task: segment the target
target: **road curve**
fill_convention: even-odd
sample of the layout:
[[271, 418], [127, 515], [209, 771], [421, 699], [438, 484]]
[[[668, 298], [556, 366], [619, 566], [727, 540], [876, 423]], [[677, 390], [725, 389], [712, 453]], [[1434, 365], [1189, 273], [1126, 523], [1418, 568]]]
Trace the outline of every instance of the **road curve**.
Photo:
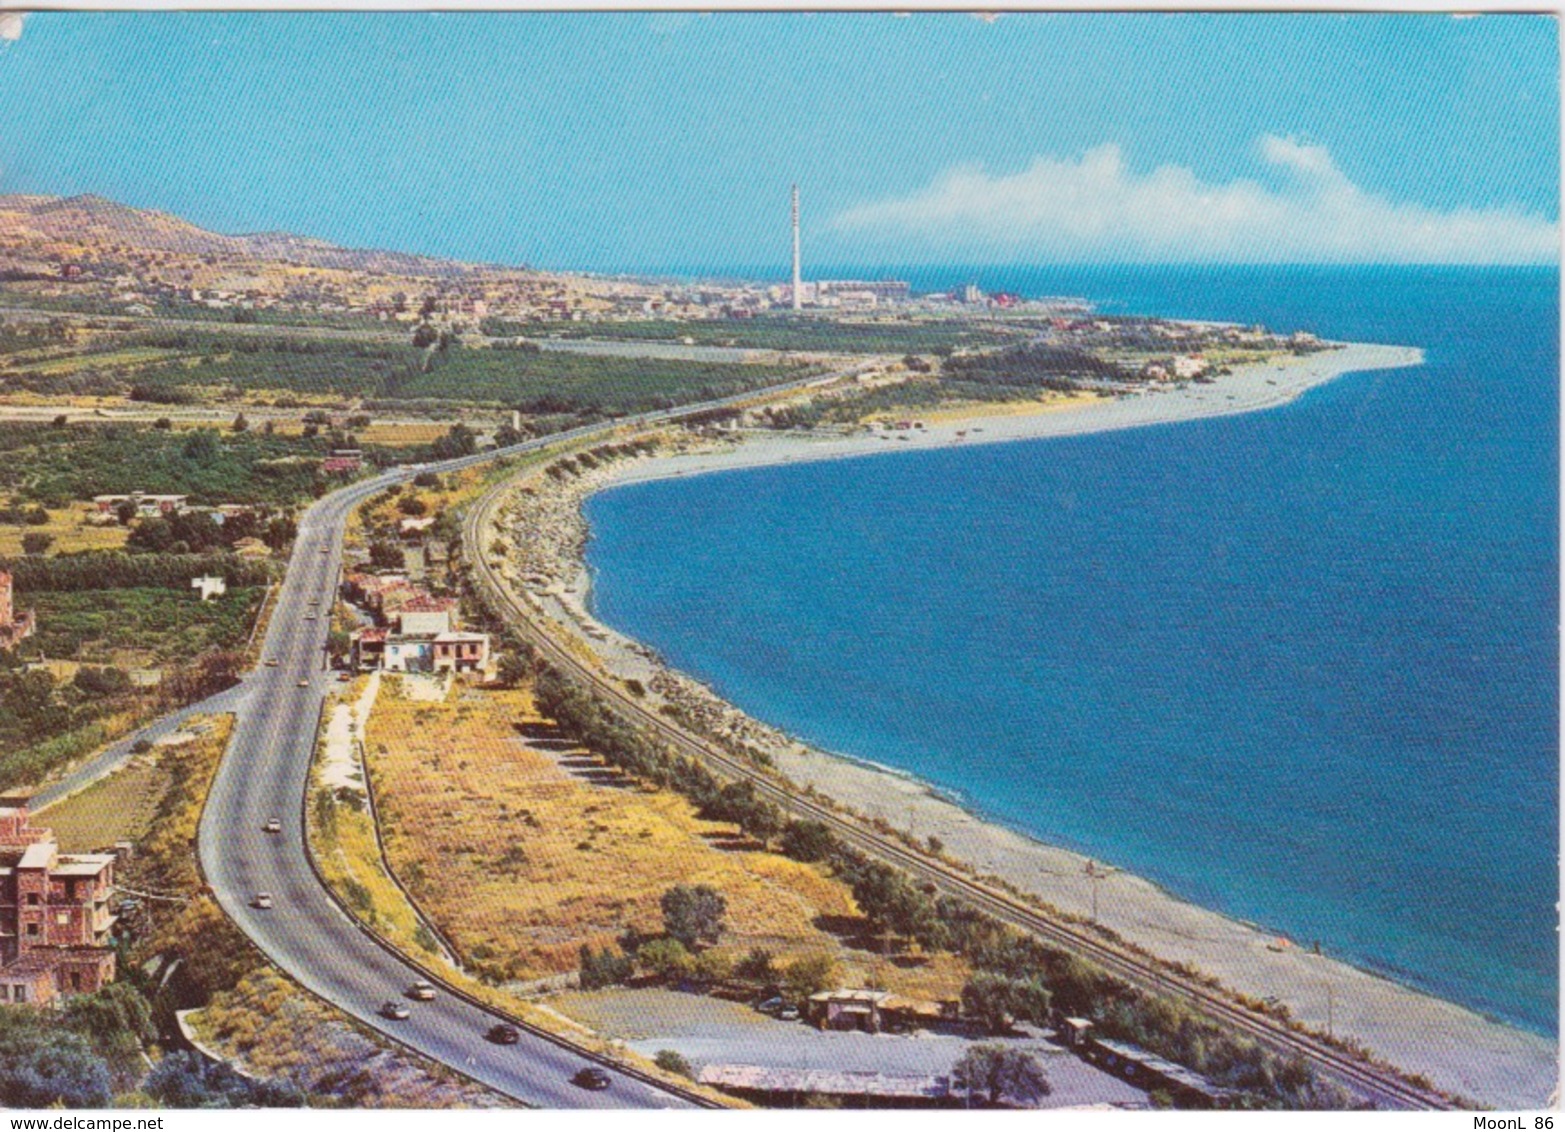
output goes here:
[[[814, 376], [713, 401], [581, 428], [459, 459], [391, 470], [340, 489], [312, 505], [303, 516], [286, 577], [280, 588], [260, 656], [279, 663], [256, 668], [237, 688], [175, 714], [179, 721], [201, 710], [234, 711], [233, 734], [209, 794], [198, 831], [199, 860], [205, 877], [225, 913], [275, 964], [311, 991], [396, 1041], [528, 1105], [558, 1108], [711, 1107], [712, 1101], [609, 1064], [610, 1088], [587, 1092], [568, 1080], [589, 1058], [559, 1039], [522, 1026], [519, 1044], [497, 1047], [483, 1037], [501, 1015], [444, 988], [433, 1003], [408, 1003], [413, 1015], [402, 1022], [380, 1017], [380, 1004], [401, 997], [410, 982], [439, 974], [417, 966], [367, 934], [324, 887], [307, 857], [302, 828], [309, 769], [331, 673], [326, 670], [326, 642], [342, 559], [342, 539], [349, 512], [368, 497], [421, 471], [447, 472], [514, 455], [797, 389], [822, 380]], [[268, 911], [250, 906], [254, 895], [270, 892], [276, 905]], [[177, 722], [168, 716], [141, 734], [161, 734]], [[265, 834], [261, 826], [275, 816], [283, 825], [280, 834]], [[118, 745], [91, 764], [100, 771]]]
[[1045, 913], [1008, 893], [984, 884], [938, 860], [910, 850], [906, 845], [811, 799], [780, 787], [774, 778], [653, 711], [564, 646], [501, 584], [482, 549], [482, 534], [508, 485], [499, 483], [471, 506], [465, 519], [464, 544], [475, 581], [495, 611], [556, 666], [589, 687], [623, 717], [659, 736], [681, 753], [697, 759], [726, 777], [753, 781], [758, 793], [781, 807], [788, 815], [823, 822], [842, 842], [897, 867], [946, 894], [958, 897], [1000, 919], [1091, 960], [1133, 985], [1155, 993], [1183, 998], [1235, 1031], [1284, 1056], [1299, 1056], [1327, 1077], [1379, 1107], [1422, 1110], [1455, 1108], [1447, 1097], [1336, 1049], [1319, 1039], [1241, 1007], [1197, 981], [1176, 974], [1150, 958], [1111, 943], [1091, 931]]

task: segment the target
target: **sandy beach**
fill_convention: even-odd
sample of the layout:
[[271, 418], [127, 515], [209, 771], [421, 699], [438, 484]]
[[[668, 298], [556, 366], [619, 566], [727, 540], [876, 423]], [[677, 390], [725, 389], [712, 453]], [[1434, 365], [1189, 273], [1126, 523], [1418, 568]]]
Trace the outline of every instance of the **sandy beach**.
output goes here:
[[652, 702], [662, 701], [732, 743], [765, 752], [788, 779], [919, 838], [939, 837], [946, 855], [1078, 917], [1092, 914], [1095, 884], [1101, 923], [1166, 960], [1188, 963], [1242, 994], [1282, 1002], [1305, 1024], [1357, 1040], [1377, 1055], [1444, 1088], [1496, 1108], [1536, 1108], [1552, 1102], [1558, 1078], [1558, 1047], [1555, 1041], [1495, 1021], [1330, 957], [1283, 941], [1257, 927], [1183, 901], [1138, 876], [1097, 866], [1094, 881], [1085, 858], [987, 821], [916, 779], [806, 746], [731, 707], [694, 679], [663, 667], [649, 649], [598, 624], [587, 610], [588, 580], [581, 556], [589, 533], [579, 511], [586, 496], [625, 483], [767, 465], [857, 457], [934, 447], [1006, 442], [1179, 422], [1275, 408], [1344, 373], [1405, 368], [1394, 380], [1417, 383], [1421, 352], [1405, 347], [1350, 344], [1340, 348], [1237, 369], [1206, 384], [1190, 384], [1116, 398], [1064, 399], [1021, 411], [922, 414], [923, 428], [878, 428], [845, 434], [763, 432], [682, 445], [680, 451], [608, 465], [562, 483], [538, 474], [523, 481], [501, 512], [510, 553], [502, 573], [524, 602], [555, 621], [596, 654], [607, 672], [645, 684]]

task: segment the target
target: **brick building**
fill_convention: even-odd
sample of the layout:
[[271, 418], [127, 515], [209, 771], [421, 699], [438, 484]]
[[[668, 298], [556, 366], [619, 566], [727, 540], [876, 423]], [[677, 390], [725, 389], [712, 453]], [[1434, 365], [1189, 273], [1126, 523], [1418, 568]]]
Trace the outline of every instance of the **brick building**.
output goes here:
[[114, 856], [109, 854], [61, 854], [51, 831], [31, 824], [25, 799], [0, 798], [0, 1003], [46, 1005], [63, 995], [94, 992], [115, 977], [115, 953], [108, 944], [115, 919], [109, 907], [114, 888]]
[[22, 640], [32, 635], [35, 627], [34, 614], [30, 611], [16, 613], [13, 604], [13, 584], [12, 575], [5, 571], [0, 571], [0, 650], [10, 649]]

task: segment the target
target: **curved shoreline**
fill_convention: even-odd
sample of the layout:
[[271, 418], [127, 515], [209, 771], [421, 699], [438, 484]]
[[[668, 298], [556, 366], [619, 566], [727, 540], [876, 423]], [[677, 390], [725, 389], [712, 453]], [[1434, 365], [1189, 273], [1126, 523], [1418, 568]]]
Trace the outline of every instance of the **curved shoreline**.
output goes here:
[[1067, 913], [1090, 917], [1096, 887], [1102, 924], [1166, 960], [1189, 963], [1240, 994], [1279, 999], [1305, 1024], [1356, 1038], [1375, 1053], [1452, 1091], [1501, 1108], [1538, 1107], [1552, 1098], [1558, 1076], [1558, 1045], [1547, 1037], [1484, 1018], [1468, 1009], [1343, 961], [1285, 947], [1263, 929], [1181, 899], [1147, 879], [1114, 869], [1107, 884], [1088, 875], [1086, 856], [1030, 836], [982, 814], [955, 795], [906, 771], [810, 747], [739, 711], [692, 678], [664, 667], [648, 648], [598, 623], [586, 605], [591, 583], [582, 559], [587, 529], [579, 508], [591, 494], [637, 482], [754, 467], [959, 445], [1066, 436], [1256, 411], [1281, 405], [1344, 373], [1418, 365], [1422, 352], [1400, 347], [1350, 345], [1325, 353], [1244, 368], [1212, 382], [1110, 400], [1068, 401], [1026, 412], [927, 421], [924, 428], [823, 437], [793, 433], [751, 435], [695, 450], [614, 464], [562, 489], [580, 524], [561, 583], [530, 601], [598, 655], [608, 672], [649, 685], [652, 695], [697, 705], [730, 734], [765, 750], [785, 777], [917, 838], [939, 837], [947, 856], [1028, 892]]

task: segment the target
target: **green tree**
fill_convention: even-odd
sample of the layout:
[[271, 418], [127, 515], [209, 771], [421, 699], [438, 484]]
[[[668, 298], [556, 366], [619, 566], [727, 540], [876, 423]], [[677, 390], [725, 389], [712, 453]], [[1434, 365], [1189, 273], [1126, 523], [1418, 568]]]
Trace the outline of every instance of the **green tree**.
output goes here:
[[231, 425], [232, 431], [239, 433], [246, 432], [249, 428], [249, 421], [241, 411], [234, 419]]
[[21, 545], [25, 555], [32, 556], [40, 556], [46, 553], [54, 541], [53, 536], [42, 532], [28, 532], [22, 535]]
[[675, 981], [689, 976], [694, 968], [694, 962], [689, 951], [681, 941], [671, 937], [660, 937], [641, 944], [637, 951], [637, 959], [641, 967], [657, 977], [666, 981]]
[[951, 1075], [953, 1084], [967, 1093], [969, 1098], [982, 1093], [990, 1105], [999, 1105], [1006, 1097], [1025, 1106], [1051, 1094], [1052, 1089], [1041, 1065], [1033, 1054], [1025, 1050], [994, 1044], [982, 1044], [968, 1049], [953, 1067]]
[[447, 435], [436, 440], [430, 446], [431, 453], [436, 459], [445, 460], [473, 454], [476, 450], [476, 435], [470, 427], [459, 422], [448, 431]]
[[789, 822], [783, 833], [780, 846], [782, 852], [793, 859], [806, 862], [819, 861], [828, 856], [835, 843], [828, 829], [823, 823], [809, 820], [796, 820]]
[[784, 969], [781, 979], [781, 988], [784, 996], [796, 1002], [801, 1002], [814, 994], [837, 987], [841, 979], [840, 967], [835, 958], [823, 952], [817, 952], [796, 958]]
[[42, 1109], [57, 1105], [68, 1108], [107, 1108], [111, 1095], [111, 1080], [108, 1066], [81, 1035], [27, 1020], [8, 1020], [0, 1034], [0, 1106], [27, 1109]]
[[688, 886], [678, 885], [664, 893], [660, 903], [666, 931], [671, 937], [693, 951], [702, 942], [715, 943], [723, 932], [726, 901], [713, 887], [705, 885]]
[[497, 675], [501, 683], [508, 687], [515, 687], [527, 678], [529, 671], [529, 665], [526, 659], [515, 651], [507, 651], [500, 654], [497, 663]]
[[216, 431], [202, 428], [190, 432], [181, 447], [181, 454], [184, 459], [196, 463], [211, 463], [221, 454], [222, 446]]
[[275, 516], [268, 521], [262, 538], [268, 546], [274, 550], [281, 550], [289, 544], [297, 535], [297, 522], [289, 516]]
[[752, 948], [735, 967], [735, 973], [737, 977], [765, 986], [771, 984], [776, 978], [773, 952], [760, 948]]
[[961, 997], [964, 1014], [983, 1022], [991, 1032], [1002, 1033], [1008, 1030], [1013, 1019], [1044, 1024], [1050, 1013], [1051, 992], [1038, 978], [1012, 978], [996, 973], [979, 971], [964, 986]]
[[595, 952], [589, 945], [583, 944], [580, 950], [579, 984], [583, 990], [599, 989], [627, 981], [633, 973], [633, 961], [630, 957], [606, 947], [600, 952]]
[[404, 565], [403, 549], [397, 544], [388, 540], [376, 540], [370, 545], [369, 556], [371, 565], [378, 569], [401, 569]]

